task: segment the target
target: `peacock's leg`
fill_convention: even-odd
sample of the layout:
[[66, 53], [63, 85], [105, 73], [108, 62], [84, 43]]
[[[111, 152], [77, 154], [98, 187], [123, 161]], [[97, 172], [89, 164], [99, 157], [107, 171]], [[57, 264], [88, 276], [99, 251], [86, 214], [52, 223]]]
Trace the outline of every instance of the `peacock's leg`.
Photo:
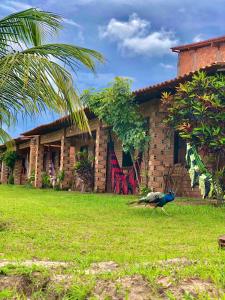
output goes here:
[[164, 207], [161, 207], [161, 209], [164, 213], [165, 214], [168, 216], [169, 215], [166, 211]]
[[156, 208], [158, 207], [156, 207], [152, 208], [151, 216], [152, 215], [156, 212]]

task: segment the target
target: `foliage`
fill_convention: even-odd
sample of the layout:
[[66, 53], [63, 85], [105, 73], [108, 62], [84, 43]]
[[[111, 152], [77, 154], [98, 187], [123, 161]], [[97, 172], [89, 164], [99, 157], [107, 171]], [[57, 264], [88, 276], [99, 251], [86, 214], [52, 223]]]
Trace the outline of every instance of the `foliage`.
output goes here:
[[149, 193], [152, 192], [151, 188], [147, 187], [144, 185], [142, 186], [141, 184], [140, 189], [140, 194], [141, 196], [145, 196]]
[[150, 138], [146, 134], [146, 124], [144, 120], [141, 116], [138, 111], [138, 107], [136, 103], [133, 95], [130, 88], [131, 82], [130, 80], [118, 77], [116, 77], [113, 82], [106, 88], [98, 92], [85, 91], [81, 97], [83, 101], [94, 113], [100, 120], [112, 127], [112, 129], [118, 137], [122, 142], [123, 150], [126, 152], [130, 152], [132, 156], [135, 150], [142, 151], [144, 150]]
[[16, 161], [19, 157], [16, 151], [7, 151], [3, 153], [2, 158], [2, 159], [6, 165], [10, 170], [12, 172], [14, 168], [15, 164]]
[[[55, 34], [62, 28], [61, 23], [62, 19], [58, 16], [52, 13], [42, 11], [33, 8], [12, 14], [0, 20], [0, 96], [1, 100], [0, 117], [0, 123], [8, 126], [16, 121], [18, 112], [24, 115], [31, 115], [46, 111], [47, 108], [58, 113], [67, 113], [71, 114], [71, 120], [76, 122], [80, 128], [88, 127], [87, 120], [80, 103], [79, 98], [73, 86], [73, 78], [66, 67], [76, 72], [80, 64], [94, 72], [96, 61], [103, 62], [103, 56], [99, 53], [93, 50], [73, 45], [61, 44], [52, 44], [44, 43], [47, 37], [51, 37]], [[5, 142], [10, 137], [0, 125], [0, 140]]]
[[63, 170], [59, 170], [56, 175], [56, 181], [53, 187], [55, 190], [60, 190], [61, 188], [61, 186], [65, 178], [65, 171]]
[[93, 162], [93, 158], [89, 157], [88, 152], [86, 151], [81, 151], [83, 152], [78, 152], [76, 156], [76, 162], [74, 167], [75, 173], [79, 178], [83, 180], [84, 184], [88, 187], [91, 188], [93, 184], [94, 175]]
[[10, 174], [8, 178], [8, 184], [12, 184], [13, 186], [14, 182], [14, 178], [13, 174]]
[[200, 154], [214, 158], [213, 170], [212, 170], [214, 182], [220, 182], [221, 179], [217, 180], [216, 176], [220, 174], [218, 173], [224, 165], [225, 149], [225, 75], [221, 74], [210, 76], [203, 72], [199, 72], [193, 76], [192, 80], [179, 85], [176, 89], [175, 95], [165, 92], [162, 96], [162, 103], [167, 110], [168, 114], [166, 121], [166, 123], [174, 128], [178, 131], [181, 137], [191, 144], [196, 146]]
[[26, 186], [28, 187], [32, 187], [34, 185], [35, 179], [35, 171], [33, 170], [29, 176], [27, 182]]
[[167, 123], [179, 131], [181, 137], [189, 141], [197, 146], [207, 154], [212, 153], [219, 153], [217, 154], [225, 153], [225, 100], [224, 96], [225, 92], [225, 75], [221, 74], [217, 74], [213, 76], [208, 76], [203, 72], [199, 72], [193, 76], [192, 80], [178, 86], [174, 95], [167, 93], [163, 93], [162, 100], [163, 105], [167, 108], [168, 114]]
[[42, 175], [42, 187], [45, 188], [50, 188], [52, 186], [51, 181], [51, 179], [49, 175], [45, 172], [43, 172]]

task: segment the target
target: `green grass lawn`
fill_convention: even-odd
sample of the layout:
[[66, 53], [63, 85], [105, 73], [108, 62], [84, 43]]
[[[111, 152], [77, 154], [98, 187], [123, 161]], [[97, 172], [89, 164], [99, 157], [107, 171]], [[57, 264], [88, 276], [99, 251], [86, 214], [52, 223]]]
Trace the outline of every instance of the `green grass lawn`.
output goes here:
[[[190, 205], [183, 206], [178, 204], [183, 200], [176, 200], [172, 203], [167, 205], [166, 209], [170, 215], [166, 216], [159, 211], [152, 214], [152, 209], [131, 207], [126, 204], [134, 197], [105, 194], [83, 194], [71, 192], [62, 192], [43, 190], [28, 189], [24, 187], [8, 186], [1, 185], [0, 190], [0, 259], [18, 260], [33, 259], [64, 261], [73, 262], [79, 270], [85, 270], [92, 262], [114, 261], [123, 267], [123, 274], [141, 274], [150, 281], [160, 276], [170, 276], [180, 278], [198, 277], [204, 279], [210, 279], [219, 288], [225, 288], [225, 251], [219, 250], [217, 240], [219, 236], [225, 234], [225, 207], [218, 208], [208, 205], [202, 205], [198, 206]], [[189, 266], [175, 267], [156, 265], [158, 261], [182, 257], [196, 261], [196, 263]], [[77, 278], [88, 285], [95, 279], [76, 274]], [[150, 267], [146, 268], [144, 263], [150, 263]], [[80, 299], [75, 297], [70, 299]]]

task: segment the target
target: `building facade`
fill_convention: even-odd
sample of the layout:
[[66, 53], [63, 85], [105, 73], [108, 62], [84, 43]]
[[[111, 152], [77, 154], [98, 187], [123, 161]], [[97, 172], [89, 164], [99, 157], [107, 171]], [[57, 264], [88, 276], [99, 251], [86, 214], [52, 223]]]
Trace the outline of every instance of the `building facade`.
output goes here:
[[[159, 102], [163, 91], [174, 92], [177, 85], [191, 79], [194, 73], [200, 69], [210, 74], [223, 70], [225, 66], [225, 37], [197, 43], [171, 49], [179, 53], [178, 66], [178, 77], [134, 92], [135, 99], [139, 105], [140, 112], [148, 121], [148, 132], [150, 139], [148, 148], [144, 154], [140, 168], [141, 182], [153, 190], [162, 192], [169, 188], [175, 188], [178, 196], [201, 197], [198, 188], [191, 189], [190, 180], [185, 165], [185, 143], [179, 139], [178, 135], [163, 124], [166, 114]], [[61, 187], [65, 189], [76, 188], [77, 184], [73, 169], [76, 157], [76, 153], [84, 149], [94, 157], [94, 181], [93, 190], [97, 192], [112, 192], [110, 181], [109, 144], [109, 134], [110, 128], [97, 119], [90, 111], [86, 110], [91, 133], [82, 131], [71, 123], [69, 116], [57, 120], [48, 124], [42, 125], [24, 133], [16, 141], [16, 150], [20, 156], [16, 162], [14, 170], [14, 184], [25, 184], [30, 176], [34, 176], [34, 187], [42, 188], [42, 173], [45, 172], [54, 177], [60, 170], [65, 172], [65, 177]], [[125, 154], [122, 150], [122, 144], [114, 134], [112, 137], [116, 156], [125, 173], [131, 167]], [[9, 173], [3, 161], [0, 170], [0, 183], [7, 183]], [[4, 152], [4, 144], [0, 150]]]

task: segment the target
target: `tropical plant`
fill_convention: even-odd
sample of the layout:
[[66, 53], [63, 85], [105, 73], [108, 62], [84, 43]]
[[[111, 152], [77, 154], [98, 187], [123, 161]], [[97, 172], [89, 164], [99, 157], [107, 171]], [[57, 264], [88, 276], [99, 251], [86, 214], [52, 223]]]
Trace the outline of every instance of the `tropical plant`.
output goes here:
[[[9, 126], [17, 120], [18, 113], [30, 116], [45, 111], [49, 109], [57, 113], [67, 113], [71, 115], [71, 120], [76, 122], [80, 128], [88, 127], [87, 120], [83, 111], [76, 91], [73, 85], [73, 80], [71, 75], [66, 67], [73, 71], [77, 71], [80, 65], [83, 65], [94, 72], [96, 61], [103, 62], [103, 56], [99, 53], [93, 50], [73, 45], [44, 43], [47, 37], [51, 37], [62, 28], [61, 22], [62, 20], [58, 15], [33, 8], [27, 10], [12, 14], [0, 20], [0, 124], [2, 125]], [[5, 141], [10, 138], [6, 131], [0, 126], [0, 140]]]
[[[122, 142], [123, 152], [130, 153], [133, 161], [135, 161], [135, 153], [143, 152], [145, 150], [149, 140], [149, 136], [146, 134], [147, 128], [145, 120], [138, 111], [138, 107], [134, 97], [131, 91], [131, 81], [128, 79], [116, 77], [112, 83], [106, 88], [98, 92], [92, 91], [86, 91], [81, 95], [81, 99], [95, 114], [102, 121], [110, 126], [114, 132]], [[136, 168], [135, 170], [137, 174]]]
[[33, 187], [35, 180], [35, 171], [33, 170], [28, 177], [27, 183], [26, 186], [30, 188]]
[[217, 74], [210, 76], [203, 72], [198, 72], [191, 80], [178, 86], [174, 94], [168, 93], [163, 93], [162, 98], [162, 103], [167, 110], [168, 113], [166, 123], [178, 131], [181, 137], [198, 149], [198, 153], [211, 160], [212, 167], [211, 171], [213, 176], [213, 181], [220, 191], [221, 191], [221, 179], [224, 175], [225, 140], [225, 75], [221, 74]]
[[19, 157], [16, 151], [7, 150], [2, 154], [1, 159], [5, 164], [8, 168], [9, 172], [8, 183], [10, 184], [14, 184], [14, 179], [13, 172], [16, 161]]
[[94, 176], [93, 162], [93, 158], [89, 156], [87, 151], [81, 151], [83, 152], [78, 152], [76, 155], [76, 162], [74, 166], [75, 175], [76, 175], [83, 181], [85, 186], [90, 190], [92, 189]]
[[11, 171], [12, 172], [14, 168], [15, 164], [16, 161], [19, 157], [17, 153], [17, 152], [9, 150], [8, 152], [8, 150], [6, 151], [2, 154], [2, 159], [5, 164]]
[[53, 187], [55, 190], [59, 190], [62, 189], [62, 184], [65, 178], [65, 171], [63, 170], [59, 170], [56, 175], [55, 183], [54, 183]]
[[45, 172], [43, 172], [41, 176], [42, 178], [42, 187], [45, 188], [50, 188], [52, 185], [50, 176]]

